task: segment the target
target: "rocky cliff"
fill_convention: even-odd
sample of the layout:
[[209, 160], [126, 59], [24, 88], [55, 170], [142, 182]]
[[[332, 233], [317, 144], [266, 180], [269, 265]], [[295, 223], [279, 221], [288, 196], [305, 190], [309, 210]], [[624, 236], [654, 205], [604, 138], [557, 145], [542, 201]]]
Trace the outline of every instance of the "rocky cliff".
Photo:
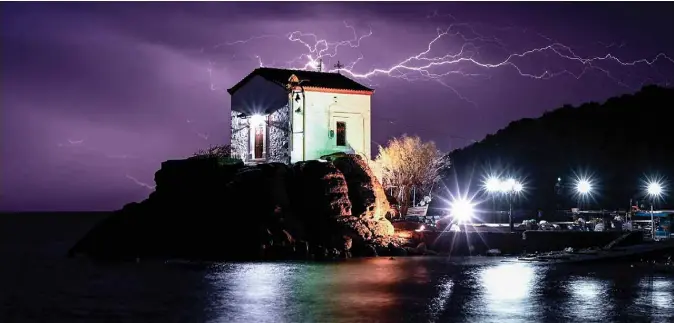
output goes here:
[[328, 162], [310, 161], [287, 165], [279, 163], [245, 166], [241, 163], [224, 164], [216, 158], [194, 157], [183, 160], [170, 160], [163, 163], [155, 175], [156, 190], [144, 201], [127, 205], [96, 226], [71, 249], [70, 255], [82, 254], [100, 258], [176, 258], [218, 260], [295, 259], [319, 259], [395, 253], [397, 248], [393, 242], [393, 226], [385, 217], [390, 208], [382, 186], [359, 155], [345, 155]]

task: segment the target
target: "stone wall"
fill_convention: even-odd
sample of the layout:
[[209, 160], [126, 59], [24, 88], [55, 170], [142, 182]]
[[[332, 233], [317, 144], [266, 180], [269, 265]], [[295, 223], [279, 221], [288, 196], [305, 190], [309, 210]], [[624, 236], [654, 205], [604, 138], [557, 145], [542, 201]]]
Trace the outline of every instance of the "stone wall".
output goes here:
[[237, 117], [241, 112], [231, 111], [231, 143], [232, 157], [241, 159], [241, 160], [249, 160], [248, 156], [249, 136], [250, 133], [249, 128], [248, 119], [241, 117]]
[[269, 115], [268, 121], [267, 152], [267, 162], [278, 162], [286, 164], [290, 163], [290, 140], [289, 121], [290, 113], [288, 106], [279, 109]]

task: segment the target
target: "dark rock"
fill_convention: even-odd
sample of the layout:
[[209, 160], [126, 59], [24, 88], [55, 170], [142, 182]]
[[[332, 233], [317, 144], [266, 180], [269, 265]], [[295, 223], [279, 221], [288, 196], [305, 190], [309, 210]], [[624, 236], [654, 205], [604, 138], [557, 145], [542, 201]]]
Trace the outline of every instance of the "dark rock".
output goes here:
[[[348, 258], [354, 254], [377, 255], [369, 244], [378, 244], [393, 233], [392, 226], [383, 216], [388, 205], [385, 194], [365, 163], [351, 156], [343, 156], [340, 166], [350, 173], [348, 183], [342, 172], [331, 163], [315, 161], [302, 162], [291, 166], [276, 163], [245, 166], [240, 163], [222, 163], [216, 158], [193, 158], [165, 161], [155, 175], [156, 189], [147, 200], [140, 203], [131, 203], [97, 225], [70, 250], [70, 256], [82, 253], [95, 257], [127, 259], [144, 258], [181, 258], [201, 260], [304, 259], [327, 259]], [[357, 200], [360, 212], [357, 216], [353, 215], [351, 198]], [[356, 193], [349, 195], [349, 184]], [[357, 181], [369, 181], [360, 185]]]
[[362, 244], [364, 245], [355, 246], [355, 247], [351, 249], [351, 252], [354, 257], [377, 257], [378, 255], [376, 250], [374, 246], [372, 245], [366, 244]]
[[352, 238], [349, 236], [343, 236], [344, 242], [344, 246], [343, 250], [348, 251], [352, 248]]
[[330, 218], [334, 219], [344, 216], [351, 216], [351, 204], [347, 194], [348, 190], [344, 177], [332, 164], [315, 161], [299, 162], [292, 167], [295, 175], [295, 180], [291, 195], [292, 203], [300, 213], [305, 215], [314, 219], [325, 218]]
[[[382, 226], [390, 222], [384, 218], [391, 209], [387, 196], [381, 184], [363, 158], [359, 155], [352, 154], [350, 155], [345, 155], [333, 160], [335, 166], [344, 176], [346, 180], [348, 188], [348, 195], [353, 207], [352, 212], [353, 215], [370, 220], [382, 221]], [[393, 230], [391, 227], [388, 235], [392, 234]]]
[[427, 250], [427, 245], [423, 242], [422, 242], [416, 247], [416, 251], [421, 254], [425, 254]]
[[390, 248], [390, 255], [395, 256], [407, 256], [407, 251], [405, 248], [401, 247], [393, 247], [395, 248]]

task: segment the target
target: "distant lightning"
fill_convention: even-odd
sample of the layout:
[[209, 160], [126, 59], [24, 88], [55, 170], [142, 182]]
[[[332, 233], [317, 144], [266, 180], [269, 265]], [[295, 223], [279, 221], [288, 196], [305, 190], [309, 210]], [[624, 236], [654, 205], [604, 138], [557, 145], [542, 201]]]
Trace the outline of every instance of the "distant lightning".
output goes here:
[[213, 48], [216, 49], [224, 45], [229, 45], [227, 46], [239, 44], [244, 44], [254, 40], [268, 38], [278, 38], [282, 36], [276, 35], [260, 35], [258, 36], [254, 36], [244, 40], [238, 40], [231, 42], [226, 42], [215, 45]]
[[[650, 59], [644, 58], [628, 61], [610, 53], [601, 56], [585, 57], [580, 55], [569, 46], [539, 33], [535, 34], [547, 41], [547, 45], [519, 51], [507, 50], [506, 43], [495, 37], [488, 37], [475, 31], [475, 23], [464, 23], [454, 22], [446, 28], [437, 28], [437, 34], [430, 38], [426, 48], [387, 67], [357, 70], [356, 65], [364, 59], [362, 52], [358, 58], [340, 68], [322, 69], [327, 72], [340, 72], [353, 78], [370, 81], [375, 76], [393, 77], [410, 81], [435, 81], [451, 90], [464, 101], [475, 104], [457, 90], [445, 82], [444, 78], [453, 76], [488, 79], [490, 75], [486, 73], [490, 70], [509, 67], [522, 77], [538, 80], [546, 80], [565, 75], [580, 79], [590, 71], [598, 71], [621, 86], [633, 89], [617, 77], [607, 68], [599, 65], [610, 62], [626, 67], [641, 65], [652, 67], [657, 62], [668, 62], [674, 64], [674, 59], [664, 53], [659, 53]], [[342, 47], [359, 48], [363, 40], [373, 35], [372, 29], [359, 36], [355, 28], [345, 22], [344, 25], [353, 32], [353, 38], [345, 41], [330, 41], [319, 37], [314, 33], [295, 31], [284, 36], [265, 35], [224, 43], [228, 45], [239, 45], [266, 38], [284, 38], [291, 42], [302, 45], [305, 51], [281, 67], [270, 64], [265, 64], [260, 56], [255, 56], [260, 67], [276, 67], [306, 70], [316, 70], [323, 60], [335, 58]], [[555, 57], [564, 61], [577, 64], [580, 68], [574, 72], [564, 68], [553, 69], [543, 67], [537, 72], [529, 72], [521, 63], [538, 55]], [[480, 51], [486, 45], [496, 46], [505, 52], [504, 58], [494, 61], [490, 61], [480, 58]], [[457, 17], [435, 11], [426, 19], [448, 17], [455, 22]], [[617, 45], [602, 44], [606, 49], [624, 47], [624, 42]], [[454, 47], [459, 47], [453, 51], [442, 50], [442, 46], [446, 47], [447, 42]], [[468, 68], [482, 72], [468, 72]], [[500, 30], [512, 29], [516, 27], [507, 27]], [[438, 51], [442, 54], [430, 54]]]
[[137, 159], [138, 157], [136, 156], [123, 154], [121, 155], [112, 155], [106, 154], [106, 157], [113, 159]]
[[[266, 38], [281, 38], [296, 43], [300, 44], [305, 48], [306, 52], [301, 54], [297, 57], [285, 63], [284, 68], [315, 70], [323, 59], [330, 58], [334, 58], [338, 53], [338, 48], [347, 46], [353, 48], [358, 48], [362, 40], [373, 35], [371, 27], [368, 32], [359, 36], [355, 27], [350, 25], [344, 20], [344, 26], [352, 31], [353, 35], [352, 39], [340, 41], [330, 41], [320, 38], [314, 33], [295, 31], [282, 35], [266, 35], [251, 37], [247, 39], [224, 43], [228, 45], [244, 44], [254, 40]], [[255, 55], [260, 67], [271, 66], [276, 64], [264, 64], [260, 56]], [[358, 61], [364, 57], [361, 56], [347, 65], [346, 69], [352, 69]], [[312, 39], [308, 42], [306, 39]]]
[[599, 41], [598, 44], [605, 47], [606, 48], [610, 48], [614, 47], [621, 48], [627, 45], [625, 42], [617, 43], [613, 42], [609, 43], [606, 43]]
[[426, 19], [443, 18], [450, 18], [455, 21], [458, 19], [454, 16], [450, 14], [440, 14], [438, 10], [434, 10], [432, 13], [426, 16]]
[[[193, 130], [190, 130], [200, 138], [204, 140], [209, 140], [210, 136], [211, 135], [206, 132], [201, 132]], [[186, 119], [187, 124], [194, 124], [194, 120], [188, 119]], [[191, 126], [190, 128], [192, 128]]]
[[142, 182], [138, 180], [134, 177], [127, 174], [126, 177], [127, 178], [131, 180], [136, 184], [140, 186], [151, 190], [155, 190], [156, 186], [157, 185], [150, 185], [146, 183]]
[[133, 159], [140, 159], [141, 157], [135, 155], [123, 154], [115, 154], [106, 152], [100, 149], [95, 148], [98, 146], [93, 145], [94, 148], [86, 146], [83, 139], [79, 140], [74, 140], [68, 139], [66, 144], [60, 142], [55, 145], [62, 148], [67, 149], [73, 152], [86, 152], [94, 154], [99, 156], [103, 156], [110, 159], [120, 159], [124, 160]]
[[[213, 81], [213, 64], [210, 60], [209, 62], [209, 66], [207, 69], [208, 74], [209, 76], [210, 90], [213, 91], [217, 90], [217, 89]], [[188, 119], [188, 123], [190, 122]]]

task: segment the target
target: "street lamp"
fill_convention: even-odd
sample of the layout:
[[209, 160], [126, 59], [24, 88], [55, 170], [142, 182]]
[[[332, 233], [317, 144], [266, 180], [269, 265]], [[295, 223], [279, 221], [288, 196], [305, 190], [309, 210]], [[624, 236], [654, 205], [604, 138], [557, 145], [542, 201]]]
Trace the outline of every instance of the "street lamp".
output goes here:
[[505, 194], [508, 200], [509, 208], [509, 222], [510, 232], [514, 232], [514, 224], [512, 214], [512, 200], [514, 194], [519, 194], [523, 189], [523, 185], [519, 182], [513, 178], [509, 178], [508, 180], [502, 181], [500, 187], [500, 191]]
[[496, 194], [500, 192], [501, 188], [501, 180], [497, 177], [493, 176], [489, 176], [484, 182], [483, 187], [486, 192], [491, 196], [492, 202], [492, 211], [495, 215], [496, 204], [495, 202], [496, 196]]
[[651, 227], [652, 239], [655, 240], [656, 233], [655, 229], [654, 212], [654, 200], [660, 197], [663, 193], [663, 189], [662, 184], [657, 181], [650, 181], [647, 185], [646, 190], [647, 194], [650, 198], [651, 202], [650, 210], [651, 216]]
[[460, 223], [464, 223], [469, 221], [473, 218], [474, 214], [474, 204], [469, 200], [465, 198], [459, 198], [451, 203], [451, 212], [452, 216], [456, 221]]
[[[455, 224], [460, 232], [465, 230], [465, 223], [469, 222], [474, 217], [475, 211], [475, 205], [470, 198], [466, 197], [456, 197], [451, 201], [449, 206], [450, 216], [451, 219], [449, 223], [443, 230], [447, 229], [451, 229]], [[463, 230], [461, 228], [461, 226], [464, 226]]]
[[499, 178], [495, 177], [489, 177], [485, 182], [484, 186], [485, 190], [489, 193], [495, 193], [500, 191], [501, 187], [501, 181]]
[[579, 202], [578, 208], [580, 209], [583, 207], [582, 202], [590, 195], [591, 195], [594, 188], [592, 181], [589, 178], [580, 177], [575, 180], [575, 189], [578, 199], [578, 204]]
[[589, 194], [592, 190], [592, 185], [589, 180], [585, 179], [579, 179], [577, 184], [576, 185], [576, 190], [579, 194], [584, 195], [585, 195]]

